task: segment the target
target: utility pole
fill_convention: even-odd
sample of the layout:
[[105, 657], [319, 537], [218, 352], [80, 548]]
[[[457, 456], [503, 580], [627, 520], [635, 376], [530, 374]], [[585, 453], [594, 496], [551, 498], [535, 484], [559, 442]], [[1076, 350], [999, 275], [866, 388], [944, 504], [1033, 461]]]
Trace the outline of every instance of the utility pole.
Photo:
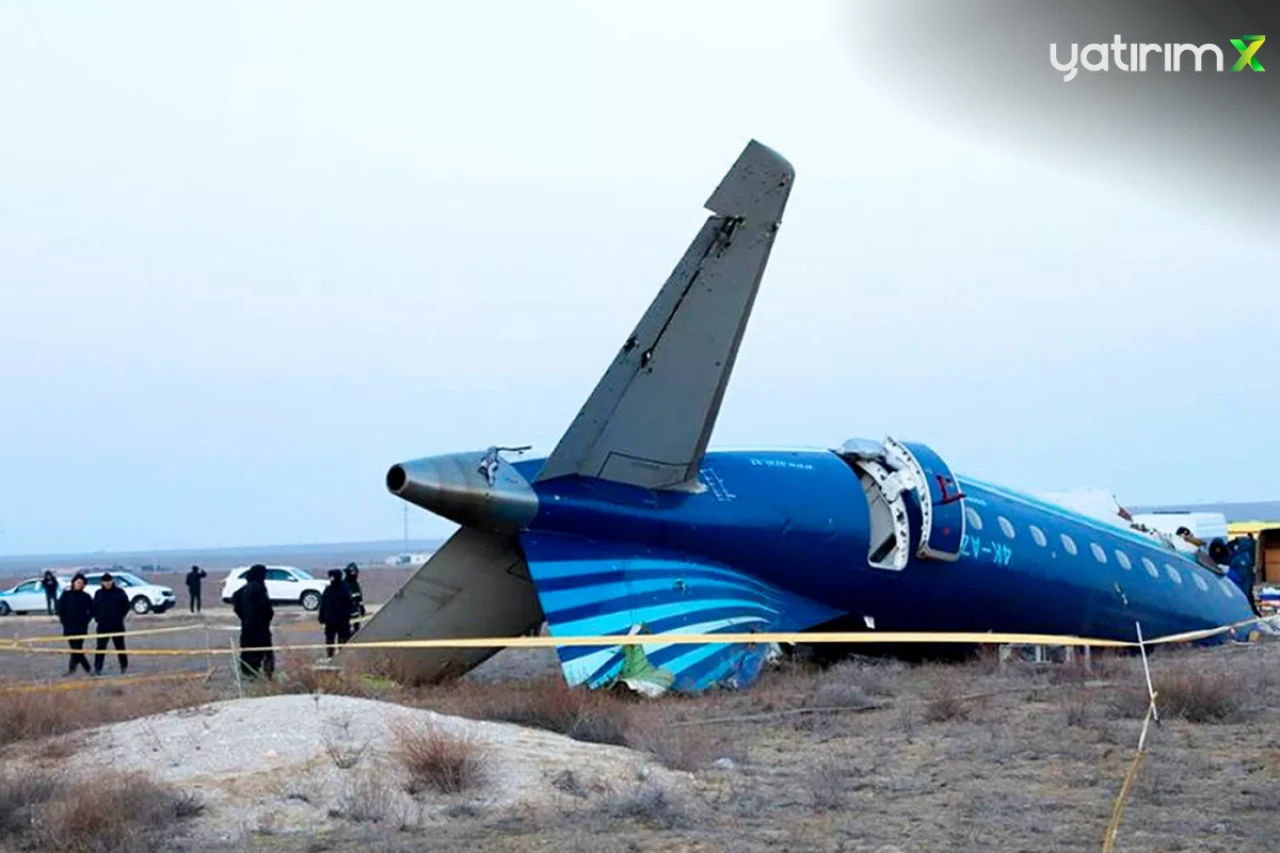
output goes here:
[[403, 506], [403, 531], [404, 541], [407, 547], [409, 541], [408, 526], [408, 503], [406, 502]]

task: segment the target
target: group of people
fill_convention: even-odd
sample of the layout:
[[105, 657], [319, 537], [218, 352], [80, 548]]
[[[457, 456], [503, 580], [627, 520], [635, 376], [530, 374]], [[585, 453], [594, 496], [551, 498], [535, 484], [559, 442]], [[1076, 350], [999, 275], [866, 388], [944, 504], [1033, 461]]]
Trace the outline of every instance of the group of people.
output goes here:
[[[260, 676], [270, 679], [274, 676], [275, 662], [271, 627], [274, 611], [266, 586], [266, 566], [255, 563], [245, 574], [245, 582], [232, 596], [233, 609], [241, 624], [239, 661], [242, 673], [252, 677]], [[349, 563], [344, 570], [329, 570], [329, 583], [322, 594], [317, 616], [324, 629], [327, 658], [333, 658], [336, 644], [345, 644], [360, 625], [359, 619], [366, 614], [359, 578], [359, 570], [355, 563]]]
[[[80, 667], [95, 676], [101, 676], [105, 661], [105, 650], [110, 641], [117, 651], [121, 675], [127, 672], [128, 660], [124, 636], [125, 618], [132, 608], [126, 591], [115, 585], [111, 573], [105, 573], [101, 576], [99, 589], [91, 597], [85, 589], [87, 577], [78, 571], [73, 577], [70, 588], [56, 598], [56, 612], [72, 650], [66, 675], [73, 675]], [[91, 620], [96, 623], [96, 653], [92, 669], [82, 649]]]
[[[67, 675], [73, 675], [80, 667], [95, 676], [102, 675], [108, 642], [113, 644], [118, 654], [120, 673], [125, 674], [128, 668], [125, 638], [125, 619], [132, 607], [126, 591], [115, 585], [111, 573], [102, 574], [100, 588], [91, 596], [85, 589], [88, 578], [79, 571], [73, 576], [70, 588], [58, 596], [59, 583], [52, 572], [46, 572], [41, 584], [46, 590], [49, 612], [58, 616], [71, 651]], [[245, 573], [245, 583], [232, 595], [232, 607], [241, 624], [239, 666], [245, 675], [273, 677], [275, 663], [271, 627], [275, 612], [266, 585], [267, 566], [256, 563]], [[357, 564], [349, 563], [344, 570], [333, 569], [328, 573], [330, 581], [321, 597], [318, 616], [324, 630], [327, 658], [333, 658], [336, 645], [346, 644], [359, 626], [366, 613]], [[192, 566], [186, 577], [192, 614], [201, 612], [201, 586], [207, 572], [198, 566]], [[91, 621], [96, 623], [96, 653], [92, 668], [83, 650]]]

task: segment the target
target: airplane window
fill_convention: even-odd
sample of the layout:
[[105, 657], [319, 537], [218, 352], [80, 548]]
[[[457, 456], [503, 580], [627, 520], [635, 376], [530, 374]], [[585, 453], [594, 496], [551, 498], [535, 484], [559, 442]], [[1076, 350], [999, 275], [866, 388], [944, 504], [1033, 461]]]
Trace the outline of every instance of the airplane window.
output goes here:
[[1203, 592], [1208, 590], [1208, 586], [1204, 579], [1198, 574], [1193, 574], [1193, 579], [1197, 587]]
[[1012, 539], [1015, 537], [1015, 530], [1011, 522], [1006, 518], [1000, 515], [997, 520], [1002, 531], [1007, 538]]
[[1107, 559], [1104, 549], [1096, 543], [1091, 543], [1090, 548], [1096, 560], [1101, 563], [1106, 563]]
[[1065, 533], [1060, 535], [1061, 542], [1065, 550], [1070, 554], [1074, 556], [1078, 553], [1077, 547], [1073, 540]]
[[1142, 562], [1148, 574], [1154, 578], [1158, 579], [1159, 573], [1154, 563], [1148, 557], [1143, 557]]
[[981, 531], [983, 528], [983, 521], [976, 511], [971, 508], [966, 508], [966, 517], [970, 525], [977, 531]]
[[1124, 552], [1117, 549], [1115, 552], [1116, 559], [1123, 569], [1127, 571], [1132, 569], [1132, 564], [1128, 556]]
[[1032, 538], [1039, 547], [1045, 547], [1047, 544], [1047, 540], [1045, 535], [1041, 529], [1033, 525], [1029, 527]]
[[1182, 584], [1182, 577], [1175, 567], [1167, 564], [1165, 566], [1166, 573], [1175, 584], [1180, 585]]

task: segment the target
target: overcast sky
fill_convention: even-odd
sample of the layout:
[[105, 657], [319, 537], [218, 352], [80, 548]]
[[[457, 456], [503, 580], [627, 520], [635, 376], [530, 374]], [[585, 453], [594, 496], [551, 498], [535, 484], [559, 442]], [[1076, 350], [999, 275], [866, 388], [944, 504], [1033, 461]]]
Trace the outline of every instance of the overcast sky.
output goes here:
[[[553, 446], [707, 214], [700, 205], [749, 138], [759, 138], [792, 161], [798, 177], [712, 444], [834, 446], [853, 436], [926, 440], [959, 470], [1036, 491], [1103, 485], [1127, 503], [1280, 498], [1276, 394], [1279, 242], [1091, 170], [1089, 156], [1053, 161], [933, 122], [908, 98], [878, 92], [874, 72], [858, 62], [836, 5], [726, 2], [580, 3], [7, 3], [0, 22], [0, 554], [399, 538], [403, 507], [382, 485], [386, 467], [400, 459], [502, 443]], [[453, 526], [413, 510], [412, 536], [446, 534]]]

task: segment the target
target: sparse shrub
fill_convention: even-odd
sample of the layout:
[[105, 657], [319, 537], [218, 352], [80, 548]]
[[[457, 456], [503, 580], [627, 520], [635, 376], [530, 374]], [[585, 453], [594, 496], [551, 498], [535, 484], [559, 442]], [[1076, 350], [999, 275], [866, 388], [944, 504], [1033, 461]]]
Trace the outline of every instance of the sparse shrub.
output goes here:
[[435, 724], [419, 721], [397, 720], [391, 727], [394, 755], [409, 774], [408, 792], [415, 795], [425, 790], [446, 794], [460, 793], [483, 785], [486, 773], [486, 752], [484, 744], [471, 732], [457, 733], [450, 732]]
[[[71, 694], [39, 693], [0, 695], [0, 748], [19, 742], [60, 735], [87, 727], [125, 721], [180, 708], [196, 706], [225, 697], [207, 685], [188, 682], [129, 685], [127, 690], [108, 683]], [[53, 757], [66, 747], [52, 744], [47, 747], [47, 757]]]
[[818, 707], [841, 708], [864, 708], [876, 704], [863, 688], [856, 684], [844, 684], [827, 682], [818, 686], [811, 695], [809, 704]]
[[588, 796], [588, 793], [571, 769], [566, 768], [552, 778], [551, 783], [557, 790], [575, 797], [584, 798]]
[[842, 809], [847, 803], [846, 768], [842, 761], [830, 755], [826, 755], [815, 763], [810, 774], [805, 777], [805, 786], [813, 809], [817, 811], [830, 811]]
[[170, 846], [175, 825], [204, 808], [192, 795], [179, 793], [166, 786], [159, 785], [142, 774], [117, 774], [108, 772], [84, 781], [60, 785], [25, 834], [31, 847], [52, 853], [151, 853]]
[[349, 775], [344, 779], [336, 809], [330, 810], [330, 816], [344, 819], [356, 823], [383, 823], [391, 816], [395, 793], [388, 785], [383, 775], [375, 771], [369, 770]]
[[[1156, 703], [1158, 711], [1163, 718], [1180, 717], [1194, 723], [1235, 723], [1247, 720], [1251, 710], [1246, 701], [1255, 686], [1239, 672], [1231, 670], [1204, 671], [1192, 668], [1191, 662], [1185, 662], [1174, 668], [1152, 674], [1152, 681], [1157, 694]], [[1113, 710], [1124, 716], [1135, 718], [1145, 716], [1150, 697], [1144, 684], [1117, 691], [1112, 701]]]
[[629, 748], [650, 754], [666, 767], [676, 770], [693, 771], [707, 768], [719, 757], [731, 757], [736, 751], [727, 741], [726, 736], [704, 726], [674, 724], [670, 714], [659, 707], [638, 708], [629, 715], [624, 741]]
[[351, 735], [352, 720], [345, 715], [328, 721], [322, 736], [325, 752], [338, 769], [347, 770], [357, 766], [369, 746], [370, 740], [357, 743]]
[[941, 685], [934, 689], [927, 698], [924, 710], [924, 719], [928, 722], [941, 722], [968, 719], [971, 710], [952, 683], [944, 681]]
[[25, 772], [20, 774], [7, 773], [0, 778], [0, 838], [18, 837], [32, 825], [33, 811], [50, 801], [59, 789], [59, 780], [50, 774]]
[[535, 681], [522, 690], [510, 685], [501, 685], [500, 689], [478, 689], [471, 691], [461, 710], [464, 715], [480, 719], [508, 722], [556, 732], [581, 741], [625, 746], [631, 706], [614, 694], [592, 691], [585, 688], [571, 688], [558, 678]]
[[0, 697], [0, 747], [18, 741], [53, 736], [67, 732], [76, 727], [73, 706], [62, 697], [52, 693], [30, 693], [26, 694], [12, 694]]
[[1092, 713], [1088, 693], [1074, 693], [1067, 699], [1065, 709], [1065, 722], [1068, 727], [1087, 727], [1091, 719]]
[[611, 797], [602, 802], [600, 808], [609, 817], [633, 820], [653, 828], [667, 830], [687, 825], [689, 821], [689, 814], [685, 802], [664, 786], [653, 782], [646, 782], [631, 792]]
[[1192, 722], [1240, 722], [1246, 718], [1247, 710], [1245, 700], [1254, 686], [1231, 671], [1203, 672], [1186, 667], [1157, 675], [1154, 681], [1157, 694], [1157, 708], [1169, 716], [1180, 716]]

